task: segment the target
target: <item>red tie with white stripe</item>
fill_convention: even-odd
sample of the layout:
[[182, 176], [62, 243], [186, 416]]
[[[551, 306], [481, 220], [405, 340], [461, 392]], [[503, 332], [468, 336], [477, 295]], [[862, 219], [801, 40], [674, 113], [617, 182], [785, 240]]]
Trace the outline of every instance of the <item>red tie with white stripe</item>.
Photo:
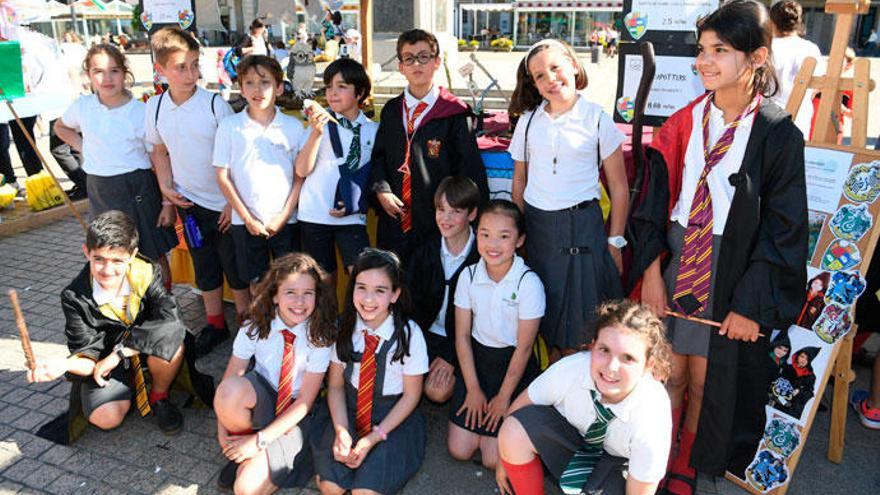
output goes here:
[[371, 335], [364, 329], [364, 348], [360, 365], [356, 415], [355, 419], [357, 436], [358, 438], [362, 438], [370, 433], [371, 427], [373, 399], [376, 375], [376, 364], [375, 353], [379, 343], [379, 339], [376, 335]]
[[288, 330], [282, 330], [281, 332], [284, 339], [284, 349], [275, 410], [276, 416], [279, 416], [289, 407], [293, 400], [293, 378], [295, 355], [294, 344], [296, 337], [293, 333]]
[[401, 200], [404, 205], [401, 217], [401, 227], [404, 233], [409, 232], [412, 228], [411, 199], [411, 169], [410, 165], [411, 153], [411, 144], [415, 130], [415, 122], [428, 106], [426, 102], [419, 102], [410, 114], [404, 99], [404, 110], [407, 116], [407, 137], [404, 162], [398, 170], [403, 174], [402, 181], [402, 191]]

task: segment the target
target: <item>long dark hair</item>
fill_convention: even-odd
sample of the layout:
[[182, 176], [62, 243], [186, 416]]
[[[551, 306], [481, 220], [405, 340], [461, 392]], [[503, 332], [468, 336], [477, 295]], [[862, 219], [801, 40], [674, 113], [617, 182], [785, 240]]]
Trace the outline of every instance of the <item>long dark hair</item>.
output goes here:
[[349, 278], [345, 307], [341, 316], [336, 346], [337, 355], [341, 361], [348, 362], [352, 360], [353, 349], [352, 336], [356, 330], [358, 314], [353, 302], [354, 285], [359, 274], [367, 270], [380, 269], [388, 276], [392, 284], [392, 290], [400, 289], [400, 294], [396, 302], [391, 304], [389, 311], [393, 320], [394, 333], [392, 339], [397, 341], [397, 346], [392, 357], [392, 361], [401, 361], [410, 355], [409, 348], [411, 330], [408, 317], [410, 313], [409, 295], [403, 284], [403, 272], [399, 258], [393, 252], [370, 248], [366, 248], [354, 263], [352, 272]]
[[547, 39], [539, 42], [532, 46], [520, 62], [516, 75], [517, 82], [510, 101], [509, 114], [516, 116], [522, 115], [524, 112], [534, 110], [544, 99], [539, 92], [529, 71], [528, 66], [529, 61], [537, 54], [548, 49], [553, 48], [560, 50], [571, 60], [576, 70], [575, 81], [575, 86], [578, 91], [587, 88], [588, 80], [585, 68], [578, 58], [573, 48], [565, 42], [554, 39]]
[[776, 94], [779, 86], [772, 60], [772, 25], [766, 7], [754, 0], [731, 0], [709, 15], [697, 22], [697, 38], [699, 39], [704, 31], [714, 31], [720, 40], [728, 44], [736, 50], [744, 53], [749, 56], [760, 48], [765, 47], [768, 51], [767, 59], [764, 64], [753, 71], [752, 84], [753, 96], [760, 94], [768, 97]]
[[278, 292], [280, 285], [292, 274], [308, 275], [315, 281], [316, 299], [315, 311], [309, 316], [308, 339], [314, 346], [327, 347], [334, 343], [336, 336], [336, 310], [333, 289], [325, 281], [328, 275], [311, 256], [301, 253], [290, 253], [274, 260], [256, 287], [256, 294], [245, 315], [245, 319], [251, 321], [247, 336], [252, 339], [266, 339], [271, 329], [271, 323], [277, 312], [273, 299]]

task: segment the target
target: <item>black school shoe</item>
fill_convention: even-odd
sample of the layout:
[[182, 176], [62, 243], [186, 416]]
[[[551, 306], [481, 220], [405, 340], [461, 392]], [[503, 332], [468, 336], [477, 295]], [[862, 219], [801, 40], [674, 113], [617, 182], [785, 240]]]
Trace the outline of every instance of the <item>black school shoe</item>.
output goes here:
[[233, 490], [234, 485], [237, 475], [238, 464], [233, 461], [229, 461], [222, 469], [218, 477], [217, 483], [218, 487], [221, 491], [228, 492]]
[[226, 329], [217, 329], [211, 325], [206, 325], [198, 335], [195, 342], [194, 350], [196, 358], [204, 356], [211, 352], [215, 347], [229, 338], [230, 332]]
[[183, 416], [177, 407], [171, 403], [168, 399], [163, 399], [154, 403], [151, 407], [156, 417], [159, 428], [165, 435], [174, 435], [181, 431], [183, 424]]

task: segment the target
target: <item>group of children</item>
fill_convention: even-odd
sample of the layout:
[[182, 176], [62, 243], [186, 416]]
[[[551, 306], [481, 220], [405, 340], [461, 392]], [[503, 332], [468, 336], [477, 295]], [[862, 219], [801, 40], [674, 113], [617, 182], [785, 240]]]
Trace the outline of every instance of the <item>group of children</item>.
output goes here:
[[[94, 215], [84, 249], [90, 264], [63, 295], [71, 357], [63, 363], [42, 363], [30, 378], [39, 381], [77, 374], [85, 390], [106, 390], [107, 376], [122, 382], [118, 393], [95, 393], [85, 414], [102, 429], [117, 426], [126, 412], [122, 398], [142, 393], [138, 379], [126, 383], [120, 362], [139, 370], [141, 354], [155, 377], [146, 405], [169, 407], [164, 377], [176, 370], [184, 328], [158, 274], [137, 253], [159, 262], [172, 244], [164, 236], [177, 214], [183, 218], [209, 323], [195, 344], [203, 354], [227, 336], [220, 297], [223, 274], [233, 289], [241, 326], [215, 400], [219, 445], [229, 461], [219, 482], [241, 494], [307, 484], [315, 472], [321, 493], [396, 493], [419, 470], [425, 455], [425, 421], [418, 409], [421, 398], [449, 403], [448, 451], [455, 459], [469, 459], [480, 449], [483, 466], [495, 469], [502, 493], [543, 494], [543, 464], [567, 494], [602, 488], [607, 493], [694, 493], [696, 469], [717, 476], [744, 450], [756, 447], [769, 383], [767, 328], [784, 328], [796, 319], [804, 300], [807, 229], [802, 136], [783, 112], [766, 98], [774, 91], [767, 9], [752, 0], [734, 0], [698, 22], [697, 70], [708, 93], [674, 115], [655, 137], [644, 186], [632, 213], [621, 146], [625, 138], [599, 106], [584, 99], [587, 73], [569, 46], [549, 39], [532, 46], [519, 66], [512, 110], [519, 116], [510, 150], [515, 162], [512, 201], [488, 200], [487, 182], [463, 103], [432, 82], [440, 63], [436, 38], [421, 30], [407, 31], [397, 42], [399, 68], [410, 83], [403, 94], [385, 104], [378, 126], [359, 111], [371, 88], [361, 65], [343, 58], [323, 73], [331, 112], [308, 111], [309, 130], [273, 106], [283, 80], [277, 61], [258, 55], [243, 58], [238, 74], [247, 109], [234, 115], [224, 101], [198, 88], [198, 44], [178, 29], [164, 29], [153, 37], [157, 64], [170, 89], [142, 106], [124, 90], [125, 60], [108, 46], [94, 47], [85, 61], [96, 94], [79, 100], [59, 122], [59, 136], [84, 149]], [[332, 284], [337, 246], [350, 281], [339, 317]], [[720, 332], [686, 320], [662, 320], [668, 309], [723, 322]], [[369, 203], [379, 215], [377, 249], [369, 247], [363, 220]], [[532, 349], [539, 334], [547, 342], [553, 364], [542, 374]], [[598, 200], [605, 186], [612, 202], [607, 231]], [[628, 241], [633, 253], [627, 284], [621, 282]], [[632, 284], [631, 301], [619, 300]]]

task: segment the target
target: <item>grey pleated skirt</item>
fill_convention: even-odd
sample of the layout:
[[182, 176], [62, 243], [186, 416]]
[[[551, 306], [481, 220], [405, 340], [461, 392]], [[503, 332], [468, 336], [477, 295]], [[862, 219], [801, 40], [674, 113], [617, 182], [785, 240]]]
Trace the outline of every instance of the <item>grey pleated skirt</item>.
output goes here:
[[155, 226], [162, 207], [162, 196], [155, 176], [151, 170], [138, 169], [121, 175], [104, 177], [89, 174], [87, 178], [87, 187], [90, 209], [90, 219], [109, 210], [119, 210], [129, 216], [134, 222], [139, 234], [139, 253], [153, 261], [158, 260], [178, 244], [178, 240], [174, 227], [160, 228]]
[[544, 211], [526, 204], [525, 208], [526, 228], [526, 243], [529, 266], [539, 275], [544, 285], [546, 297], [546, 310], [540, 326], [540, 332], [548, 345], [563, 349], [572, 349], [591, 342], [595, 334], [596, 307], [604, 301], [621, 298], [623, 294], [620, 277], [609, 251], [599, 202], [594, 200], [579, 208], [554, 211]]
[[[711, 334], [716, 329], [707, 325], [672, 317], [668, 317], [664, 320], [667, 328], [667, 337], [671, 344], [674, 352], [681, 355], [694, 355], [708, 358], [709, 345]], [[677, 222], [670, 222], [667, 236], [667, 241], [670, 248], [670, 260], [663, 275], [667, 290], [669, 307], [678, 310], [673, 304], [672, 299], [680, 263], [680, 259], [686, 229]], [[705, 311], [692, 316], [713, 320], [712, 313], [713, 298], [716, 275], [717, 254], [720, 248], [722, 236], [713, 235], [712, 247], [710, 289]]]

